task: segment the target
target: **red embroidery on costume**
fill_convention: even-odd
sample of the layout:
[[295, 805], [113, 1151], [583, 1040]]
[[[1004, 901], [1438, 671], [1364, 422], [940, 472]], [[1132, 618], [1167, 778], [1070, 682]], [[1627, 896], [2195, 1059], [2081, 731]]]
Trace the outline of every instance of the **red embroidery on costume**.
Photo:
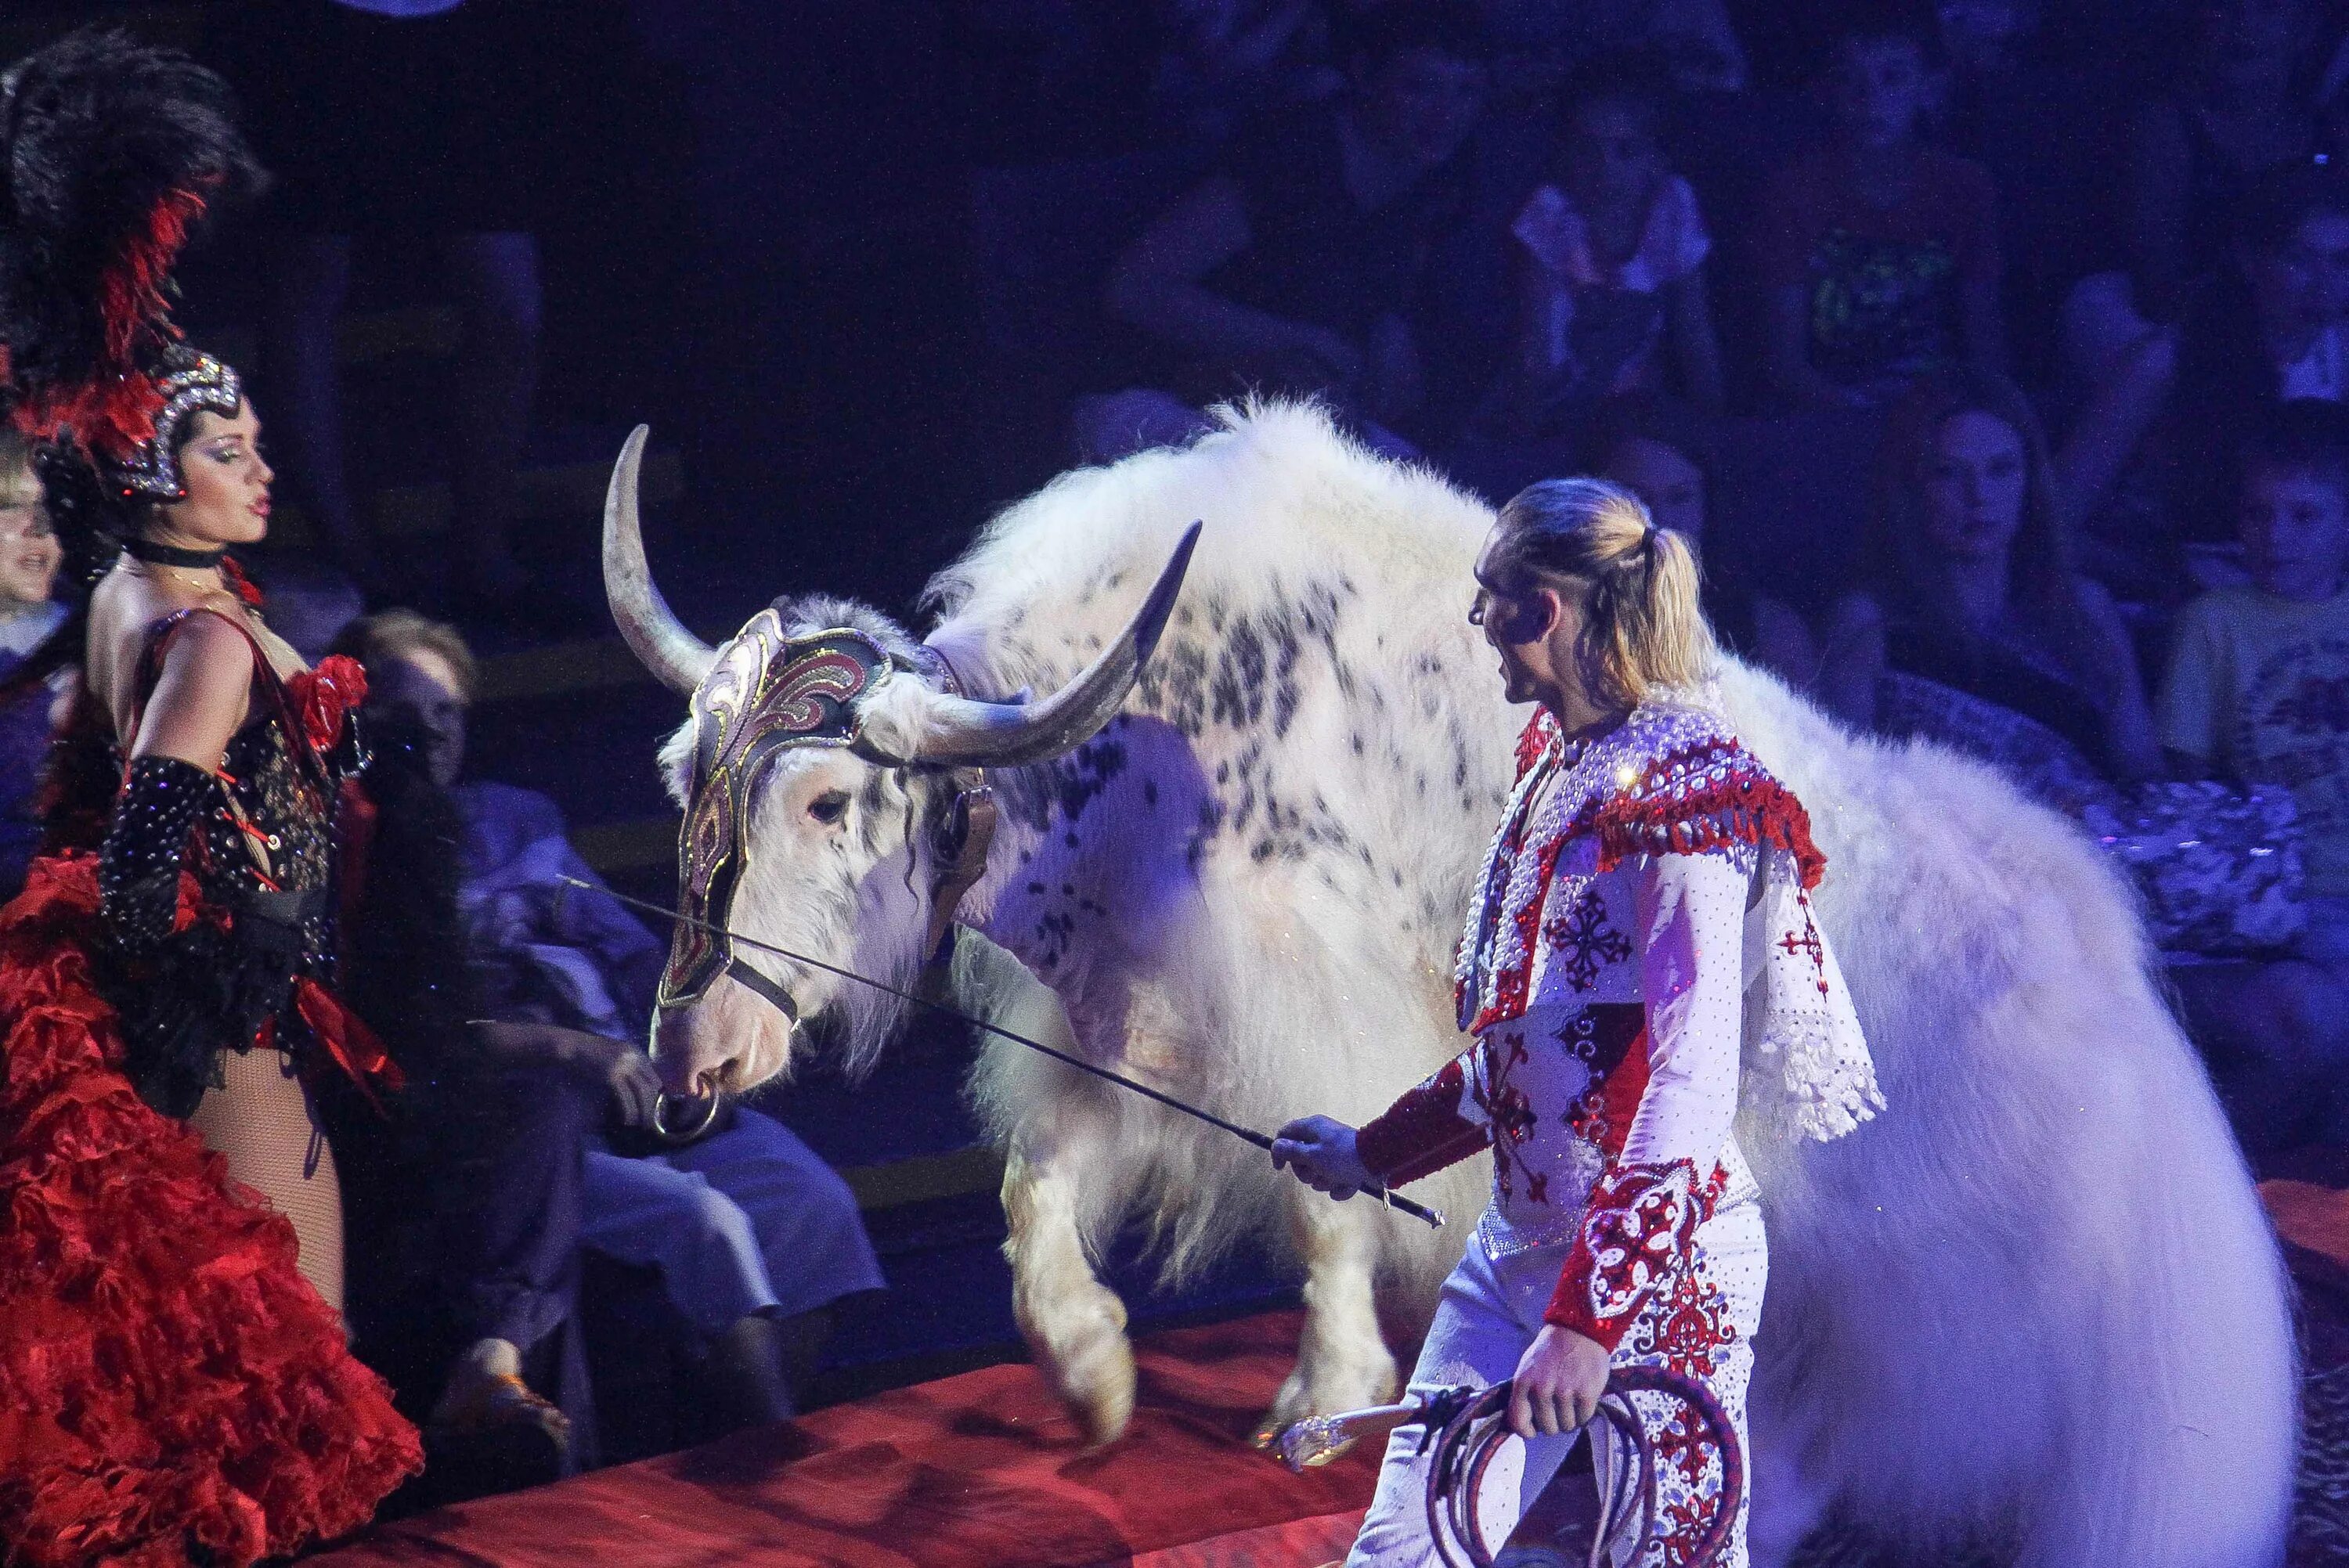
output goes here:
[[1556, 727], [1547, 709], [1537, 709], [1535, 716], [1523, 728], [1516, 743], [1516, 780], [1520, 781], [1541, 758], [1557, 737]]
[[1473, 1089], [1477, 1104], [1485, 1110], [1491, 1126], [1495, 1161], [1495, 1189], [1504, 1200], [1514, 1193], [1513, 1171], [1524, 1171], [1529, 1201], [1547, 1203], [1547, 1175], [1528, 1168], [1517, 1149], [1535, 1133], [1537, 1117], [1528, 1095], [1509, 1080], [1514, 1068], [1531, 1060], [1522, 1031], [1510, 1031], [1495, 1041], [1485, 1042], [1485, 1082]]
[[1830, 995], [1830, 987], [1826, 976], [1825, 947], [1817, 932], [1807, 892], [1797, 888], [1795, 897], [1804, 918], [1804, 934], [1799, 944], [1795, 944], [1790, 934], [1787, 950], [1790, 954], [1798, 947], [1808, 954], [1814, 967], [1816, 987], [1823, 997]]
[[1727, 1305], [1718, 1288], [1705, 1276], [1701, 1264], [1674, 1271], [1669, 1289], [1641, 1317], [1624, 1343], [1637, 1355], [1659, 1357], [1669, 1368], [1694, 1377], [1710, 1377], [1717, 1371], [1716, 1353], [1735, 1340], [1738, 1332], [1727, 1317]]
[[[1565, 1114], [1571, 1130], [1599, 1149], [1610, 1163], [1619, 1156], [1649, 1080], [1650, 1069], [1643, 1006], [1617, 1005], [1588, 1009], [1569, 1026], [1578, 1037], [1568, 1047], [1588, 1064], [1592, 1081]], [[1604, 1037], [1599, 1033], [1599, 1015], [1620, 1013], [1637, 1021], [1627, 1039], [1619, 1028]]]
[[1694, 1232], [1702, 1216], [1693, 1163], [1682, 1160], [1660, 1165], [1624, 1165], [1603, 1173], [1592, 1186], [1583, 1218], [1544, 1320], [1579, 1331], [1611, 1352], [1618, 1346], [1645, 1303], [1690, 1256]]
[[1457, 1060], [1446, 1064], [1432, 1079], [1405, 1092], [1383, 1113], [1357, 1132], [1357, 1156], [1387, 1186], [1404, 1185], [1482, 1150], [1487, 1140], [1486, 1130], [1458, 1114], [1467, 1088], [1465, 1073]]
[[1694, 1561], [1699, 1546], [1709, 1532], [1718, 1501], [1718, 1481], [1709, 1489], [1669, 1502], [1661, 1509], [1656, 1543], [1661, 1568], [1684, 1568]]
[[[1637, 854], [1707, 852], [1738, 845], [1784, 849], [1795, 861], [1797, 891], [1816, 886], [1826, 868], [1803, 805], [1731, 736], [1705, 734], [1632, 766], [1537, 843], [1526, 841], [1539, 802], [1527, 777], [1545, 761], [1563, 762], [1553, 728], [1534, 723], [1520, 736], [1519, 814], [1506, 825], [1487, 864], [1475, 918], [1456, 960], [1454, 996], [1464, 1030], [1473, 1034], [1524, 1016], [1542, 948], [1536, 936], [1549, 938], [1551, 953], [1566, 960], [1569, 985], [1588, 972], [1580, 959], [1604, 957], [1595, 947], [1586, 955], [1566, 946], [1575, 934], [1574, 908], [1546, 930], [1540, 919], [1566, 846], [1587, 835], [1597, 840], [1596, 872], [1604, 874]], [[1519, 859], [1529, 851], [1537, 857], [1530, 884], [1517, 879]], [[1526, 890], [1523, 908], [1501, 908], [1514, 886]]]
[[1824, 874], [1826, 858], [1812, 840], [1806, 809], [1733, 738], [1723, 737], [1691, 743], [1648, 762], [1627, 787], [1606, 799], [1568, 829], [1568, 838], [1588, 830], [1599, 838], [1601, 873], [1638, 854], [1702, 852], [1738, 844], [1783, 847], [1795, 858], [1802, 889], [1816, 888]]

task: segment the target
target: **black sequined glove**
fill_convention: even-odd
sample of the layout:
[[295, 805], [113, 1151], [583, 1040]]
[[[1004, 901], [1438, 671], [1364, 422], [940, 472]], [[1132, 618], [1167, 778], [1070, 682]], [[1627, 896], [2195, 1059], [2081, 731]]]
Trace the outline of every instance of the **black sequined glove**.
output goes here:
[[99, 913], [106, 931], [121, 951], [132, 954], [151, 952], [171, 935], [176, 917], [179, 881], [191, 829], [221, 799], [219, 779], [203, 769], [176, 758], [150, 757], [136, 758], [114, 810], [98, 861]]

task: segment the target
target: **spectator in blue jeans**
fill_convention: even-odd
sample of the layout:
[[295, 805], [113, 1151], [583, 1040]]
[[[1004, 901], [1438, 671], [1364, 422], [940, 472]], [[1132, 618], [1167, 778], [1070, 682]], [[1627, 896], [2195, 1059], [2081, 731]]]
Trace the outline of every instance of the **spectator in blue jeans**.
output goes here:
[[660, 1272], [665, 1294], [698, 1340], [722, 1425], [748, 1425], [787, 1418], [829, 1333], [831, 1305], [843, 1296], [885, 1287], [854, 1196], [842, 1180], [781, 1122], [748, 1108], [728, 1107], [709, 1133], [685, 1146], [638, 1155], [617, 1151], [641, 1145], [659, 1088], [643, 1042], [666, 947], [613, 900], [572, 886], [565, 879], [603, 885], [567, 839], [559, 808], [537, 792], [494, 782], [455, 783], [463, 761], [466, 715], [477, 684], [473, 659], [459, 633], [410, 613], [394, 611], [356, 622], [343, 641], [368, 666], [372, 706], [422, 738], [430, 773], [458, 801], [463, 828], [460, 899], [477, 1004], [503, 1023], [555, 1025], [529, 1036], [552, 1060], [603, 1085], [611, 1108], [606, 1136], [589, 1141], [578, 1239], [586, 1249]]

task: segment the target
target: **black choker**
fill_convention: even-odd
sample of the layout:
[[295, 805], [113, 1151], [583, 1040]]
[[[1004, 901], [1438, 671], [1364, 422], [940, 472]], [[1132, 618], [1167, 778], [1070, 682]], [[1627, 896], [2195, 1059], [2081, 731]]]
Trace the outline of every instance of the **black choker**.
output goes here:
[[227, 553], [223, 547], [207, 551], [181, 549], [160, 544], [144, 539], [135, 538], [124, 542], [123, 547], [127, 553], [140, 561], [165, 566], [200, 570], [218, 567]]

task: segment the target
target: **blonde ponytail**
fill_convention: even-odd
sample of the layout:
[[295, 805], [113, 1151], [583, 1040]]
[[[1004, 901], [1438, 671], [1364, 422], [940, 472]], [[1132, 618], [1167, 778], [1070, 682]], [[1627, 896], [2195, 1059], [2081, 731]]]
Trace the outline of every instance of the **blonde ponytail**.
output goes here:
[[1716, 644], [1702, 613], [1700, 574], [1693, 552], [1682, 535], [1655, 526], [1640, 500], [1619, 486], [1592, 478], [1543, 480], [1522, 491], [1504, 507], [1485, 561], [1495, 588], [1516, 595], [1545, 584], [1574, 595], [1583, 611], [1580, 650], [1584, 678], [1592, 698], [1629, 708], [1646, 699], [1654, 688], [1692, 686], [1709, 675], [1716, 655]]

